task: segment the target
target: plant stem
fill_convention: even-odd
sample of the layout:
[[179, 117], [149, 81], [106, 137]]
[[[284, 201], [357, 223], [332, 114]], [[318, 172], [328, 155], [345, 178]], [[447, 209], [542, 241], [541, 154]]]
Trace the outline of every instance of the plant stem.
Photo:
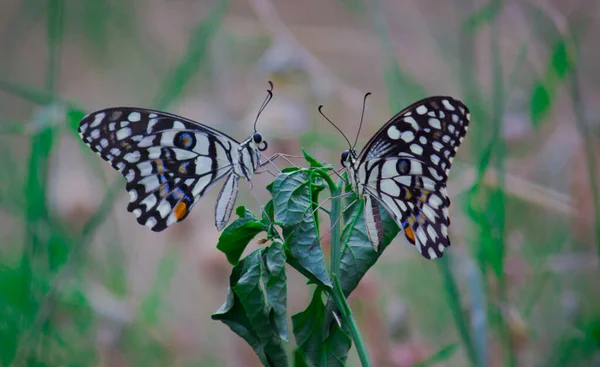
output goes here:
[[332, 227], [331, 232], [331, 272], [332, 278], [339, 277], [340, 275], [341, 249], [340, 223], [341, 209], [341, 198], [338, 198], [341, 194], [343, 184], [341, 183], [337, 185], [330, 186], [330, 193], [333, 198], [330, 213], [330, 219]]
[[366, 345], [363, 340], [357, 324], [352, 312], [347, 302], [337, 276], [333, 274], [334, 287], [332, 293], [335, 302], [338, 308], [342, 313], [344, 320], [348, 322], [348, 326], [358, 353], [359, 358], [363, 367], [370, 367], [371, 365], [370, 359]]
[[339, 281], [341, 257], [342, 250], [341, 245], [341, 223], [340, 219], [341, 213], [341, 195], [343, 184], [342, 180], [336, 185], [330, 177], [325, 172], [317, 171], [327, 182], [332, 200], [332, 206], [330, 212], [330, 221], [332, 225], [331, 234], [331, 272], [330, 276], [334, 284], [333, 290], [327, 290], [334, 301], [338, 309], [342, 314], [343, 318], [348, 324], [362, 367], [370, 367], [371, 365], [367, 349], [353, 314], [347, 302]]

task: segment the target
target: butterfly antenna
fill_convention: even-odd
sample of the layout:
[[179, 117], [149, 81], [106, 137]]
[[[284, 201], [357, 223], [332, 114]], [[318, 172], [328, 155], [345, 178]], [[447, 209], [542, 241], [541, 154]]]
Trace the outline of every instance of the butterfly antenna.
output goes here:
[[356, 137], [354, 144], [351, 149], [353, 150], [355, 147], [357, 143], [359, 137], [363, 122], [365, 109], [366, 104], [366, 100], [369, 95], [371, 95], [371, 93], [369, 92], [365, 94], [363, 101], [362, 111], [361, 114], [361, 118], [358, 131]]
[[352, 149], [351, 145], [348, 139], [341, 129], [336, 126], [322, 111], [323, 105], [320, 105], [318, 108], [319, 113], [336, 129], [339, 131], [347, 142], [350, 148], [351, 149]]
[[270, 87], [267, 91], [267, 95], [260, 108], [255, 120], [254, 125], [254, 132], [257, 132], [256, 127], [258, 119], [261, 114], [273, 97], [273, 84], [271, 81], [267, 81]]

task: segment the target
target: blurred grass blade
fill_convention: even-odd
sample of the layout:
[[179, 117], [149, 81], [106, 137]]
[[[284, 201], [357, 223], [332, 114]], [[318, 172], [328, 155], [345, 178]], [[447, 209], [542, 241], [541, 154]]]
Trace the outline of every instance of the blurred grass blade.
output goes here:
[[117, 197], [124, 184], [120, 180], [116, 180], [105, 194], [100, 206], [87, 222], [84, 226], [77, 242], [78, 246], [82, 246], [90, 241], [96, 230], [104, 221], [111, 211], [114, 206]]
[[488, 25], [495, 21], [501, 12], [502, 8], [502, 3], [499, 1], [491, 0], [486, 4], [482, 6], [475, 11], [463, 22], [462, 26], [464, 30], [471, 33], [475, 33], [479, 31], [483, 26]]
[[449, 359], [454, 355], [457, 350], [459, 345], [455, 343], [446, 346], [441, 349], [440, 350], [423, 361], [413, 365], [413, 367], [425, 367], [434, 366]]
[[411, 103], [427, 96], [427, 91], [422, 85], [401, 70], [398, 58], [396, 56], [396, 52], [390, 39], [390, 32], [385, 19], [381, 4], [381, 0], [375, 0], [373, 8], [372, 15], [383, 51], [384, 67], [384, 79], [388, 92], [388, 104], [392, 113], [396, 113]]
[[584, 108], [582, 99], [580, 95], [580, 90], [578, 73], [578, 69], [574, 67], [571, 77], [570, 83], [570, 95], [577, 128], [584, 144], [584, 148], [588, 172], [588, 179], [591, 190], [592, 203], [594, 215], [594, 223], [597, 251], [597, 255], [600, 260], [600, 188], [597, 181], [597, 171], [598, 163], [596, 160], [596, 152], [592, 141], [593, 137], [590, 133], [588, 123], [584, 115]]
[[44, 105], [52, 103], [56, 97], [54, 93], [46, 89], [41, 89], [29, 86], [25, 84], [9, 80], [1, 79], [0, 82], [0, 90], [14, 95], [36, 104], [40, 105]]
[[228, 6], [228, 1], [217, 1], [214, 8], [203, 21], [199, 22], [197, 26], [190, 37], [187, 48], [177, 65], [161, 84], [161, 88], [153, 103], [156, 109], [164, 109], [179, 97], [187, 84], [200, 69], [204, 63], [210, 42], [221, 24]]
[[471, 335], [469, 331], [469, 326], [463, 314], [462, 303], [455, 276], [451, 269], [450, 265], [452, 262], [452, 253], [450, 252], [442, 258], [437, 260], [436, 263], [440, 272], [444, 285], [444, 289], [446, 294], [446, 298], [458, 332], [466, 349], [466, 353], [472, 366], [479, 366], [477, 353], [474, 346]]
[[487, 341], [488, 341], [487, 326], [486, 296], [482, 277], [480, 271], [474, 263], [468, 258], [464, 259], [465, 265], [464, 267], [469, 289], [470, 300], [471, 320], [470, 324], [472, 332], [474, 348], [476, 352], [479, 366], [485, 366], [488, 354], [487, 349]]

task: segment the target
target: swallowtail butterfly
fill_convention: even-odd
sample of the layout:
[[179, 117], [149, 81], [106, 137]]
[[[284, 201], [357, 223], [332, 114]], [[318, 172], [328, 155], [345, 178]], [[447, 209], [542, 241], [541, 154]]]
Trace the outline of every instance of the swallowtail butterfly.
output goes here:
[[368, 142], [359, 155], [352, 147], [341, 154], [341, 164], [346, 168], [353, 190], [364, 203], [364, 216], [369, 238], [372, 245], [377, 251], [383, 239], [383, 231], [378, 204], [385, 208], [405, 234], [408, 241], [415, 246], [424, 258], [431, 259], [443, 256], [443, 249], [451, 245], [448, 235], [449, 218], [448, 211], [450, 203], [447, 192], [446, 183], [453, 159], [467, 132], [470, 116], [469, 111], [463, 103], [450, 97], [436, 96], [418, 101], [392, 117]]
[[[183, 220], [199, 200], [222, 179], [226, 179], [215, 204], [215, 223], [218, 230], [222, 230], [230, 219], [237, 195], [240, 176], [250, 181], [251, 177], [261, 165], [260, 152], [266, 150], [267, 144], [256, 130], [256, 120], [253, 134], [241, 143], [221, 132], [207, 126], [183, 117], [154, 110], [132, 107], [117, 107], [96, 111], [84, 117], [79, 124], [79, 134], [83, 142], [121, 173], [127, 180], [126, 188], [129, 193], [128, 211], [135, 215], [138, 222], [157, 232], [162, 231], [172, 224]], [[272, 97], [272, 82], [268, 94], [258, 113], [257, 119]]]

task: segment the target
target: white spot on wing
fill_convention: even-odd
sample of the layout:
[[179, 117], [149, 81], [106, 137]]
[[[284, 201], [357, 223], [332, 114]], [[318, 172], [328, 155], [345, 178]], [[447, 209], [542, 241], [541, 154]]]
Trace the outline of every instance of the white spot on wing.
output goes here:
[[131, 134], [131, 129], [129, 128], [122, 128], [116, 132], [116, 136], [118, 140], [122, 140], [130, 136]]
[[420, 115], [422, 115], [426, 114], [428, 110], [427, 109], [424, 105], [422, 105], [416, 108], [416, 112]]
[[139, 151], [135, 151], [126, 154], [123, 159], [130, 163], [134, 163], [138, 161], [140, 158], [140, 153]]
[[150, 228], [153, 228], [156, 224], [157, 222], [155, 218], [150, 216], [144, 225]]
[[384, 180], [381, 184], [381, 190], [391, 196], [397, 197], [400, 193], [400, 188], [395, 184], [393, 180]]
[[442, 103], [445, 108], [450, 111], [454, 111], [455, 110], [454, 106], [447, 100], [445, 99], [441, 101], [443, 102]]
[[151, 135], [153, 136], [147, 136], [143, 137], [141, 141], [138, 144], [139, 147], [148, 147], [152, 146], [155, 136]]
[[156, 196], [154, 194], [150, 194], [152, 195], [149, 195], [141, 201], [140, 206], [143, 205], [147, 206], [146, 207], [146, 211], [147, 211], [155, 206], [157, 202]]
[[428, 250], [428, 252], [430, 259], [434, 259], [438, 257], [437, 256], [434, 250], [430, 247]]
[[100, 134], [100, 130], [98, 129], [96, 129], [91, 131], [90, 136], [94, 139], [95, 139], [99, 138]]
[[413, 153], [417, 155], [421, 155], [423, 153], [423, 149], [420, 145], [416, 144], [411, 144], [410, 149]]
[[151, 147], [147, 149], [148, 153], [148, 157], [151, 159], [156, 159], [160, 157], [161, 153], [161, 148], [159, 147]]
[[141, 209], [137, 208], [133, 210], [133, 213], [137, 219], [138, 218], [142, 215], [142, 213]]
[[410, 117], [406, 117], [405, 116], [404, 121], [408, 123], [412, 126], [414, 130], [418, 131], [419, 130], [419, 126], [414, 118]]
[[131, 182], [135, 177], [135, 173], [131, 168], [126, 175], [125, 177], [128, 182]]
[[136, 122], [140, 121], [141, 117], [140, 113], [138, 112], [133, 112], [129, 114], [128, 119], [128, 120], [132, 122]]
[[440, 129], [441, 127], [440, 121], [436, 118], [430, 118], [428, 121], [429, 125], [433, 127], [434, 128]]
[[168, 201], [164, 200], [158, 205], [157, 210], [162, 218], [166, 218], [166, 217], [171, 211], [171, 207]]
[[137, 192], [136, 190], [131, 190], [129, 191], [129, 195], [130, 197], [129, 202], [132, 203], [136, 201], [138, 197]]
[[[151, 118], [148, 124], [147, 128], [147, 132], [148, 134], [152, 133], [153, 128], [154, 126], [158, 121], [158, 119], [156, 118]], [[151, 115], [157, 116], [154, 114], [152, 114], [148, 117], [154, 117]]]
[[411, 131], [407, 131], [403, 133], [402, 134], [401, 139], [408, 143], [414, 140], [415, 136], [413, 132]]
[[94, 120], [90, 125], [92, 128], [98, 126], [104, 118], [107, 115], [103, 112], [95, 115]]
[[389, 127], [387, 131], [388, 137], [393, 140], [397, 140], [400, 138], [401, 134], [397, 127], [394, 125], [393, 125]]
[[152, 166], [151, 162], [147, 161], [145, 161], [138, 164], [138, 168], [140, 172], [140, 176], [143, 177], [149, 176], [152, 172]]

